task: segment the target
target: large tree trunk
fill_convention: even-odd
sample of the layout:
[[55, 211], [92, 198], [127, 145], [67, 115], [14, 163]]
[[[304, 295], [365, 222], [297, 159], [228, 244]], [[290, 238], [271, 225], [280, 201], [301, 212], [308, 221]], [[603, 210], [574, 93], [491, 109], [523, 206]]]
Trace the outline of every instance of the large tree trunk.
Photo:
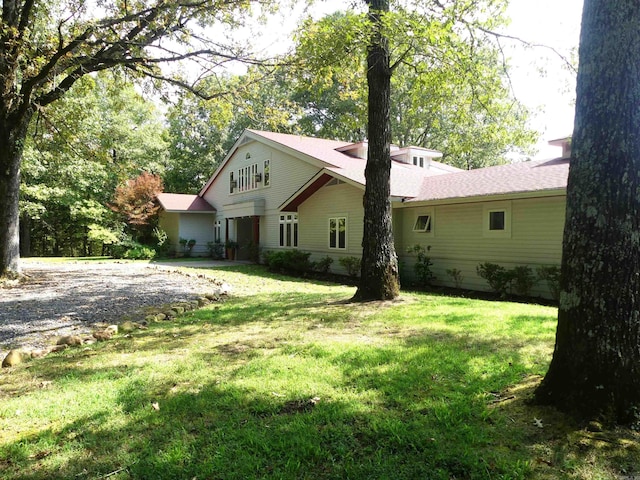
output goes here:
[[390, 120], [390, 84], [391, 78], [390, 57], [387, 38], [382, 34], [381, 15], [389, 11], [389, 0], [369, 0], [369, 15], [376, 30], [368, 50], [367, 60], [368, 101], [368, 156], [365, 172], [366, 184], [364, 196], [364, 221], [363, 248], [360, 283], [353, 300], [360, 301], [393, 299], [399, 295], [399, 284], [398, 265], [393, 236], [390, 199], [390, 171], [391, 167], [390, 152], [391, 135]]
[[28, 124], [31, 116], [26, 114], [20, 121], [13, 123], [5, 121], [0, 123], [0, 276], [19, 273], [20, 269], [19, 224], [19, 204], [20, 168]]
[[586, 418], [606, 413], [619, 422], [638, 421], [640, 413], [640, 60], [640, 3], [636, 0], [585, 0], [580, 47], [576, 111], [567, 197], [566, 223], [564, 232], [561, 293], [555, 351], [548, 373], [535, 395], [540, 402], [552, 404]]

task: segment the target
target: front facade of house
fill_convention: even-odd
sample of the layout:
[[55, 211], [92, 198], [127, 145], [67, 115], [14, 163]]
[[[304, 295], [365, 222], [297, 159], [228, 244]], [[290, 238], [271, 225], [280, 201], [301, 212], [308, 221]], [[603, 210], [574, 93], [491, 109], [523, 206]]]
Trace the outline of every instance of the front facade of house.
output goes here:
[[[568, 160], [559, 159], [547, 162], [531, 162], [464, 171], [437, 162], [438, 152], [420, 148], [392, 149], [391, 196], [395, 242], [402, 273], [411, 278], [415, 256], [406, 251], [415, 244], [429, 247], [438, 284], [453, 285], [453, 280], [446, 270], [458, 268], [462, 273], [464, 288], [487, 290], [486, 282], [476, 275], [476, 265], [485, 262], [497, 263], [508, 268], [518, 265], [560, 265]], [[366, 162], [366, 145], [248, 130], [243, 134], [198, 196], [212, 208], [210, 212], [200, 214], [202, 236], [221, 241], [232, 240], [239, 244], [238, 259], [248, 259], [257, 244], [262, 251], [296, 248], [312, 253], [312, 260], [331, 255], [334, 260], [331, 271], [343, 273], [337, 259], [346, 256], [360, 257], [363, 228], [364, 167]], [[546, 286], [538, 285], [532, 294], [548, 296]], [[190, 214], [173, 211], [179, 218]]]

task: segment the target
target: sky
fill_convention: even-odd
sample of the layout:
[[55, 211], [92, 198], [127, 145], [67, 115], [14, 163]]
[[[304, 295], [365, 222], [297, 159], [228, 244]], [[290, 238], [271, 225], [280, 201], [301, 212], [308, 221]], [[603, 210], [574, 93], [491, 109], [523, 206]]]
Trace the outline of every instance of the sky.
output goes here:
[[[527, 48], [522, 42], [504, 39], [500, 42], [510, 59], [510, 79], [515, 97], [534, 112], [530, 125], [540, 133], [539, 151], [533, 158], [550, 158], [560, 153], [557, 147], [549, 147], [547, 141], [571, 135], [573, 128], [575, 89], [575, 72], [570, 71], [561, 56], [568, 59], [573, 56], [576, 63], [583, 0], [511, 0], [508, 11], [511, 22], [503, 33], [531, 43], [553, 48], [557, 53], [543, 46]], [[294, 14], [280, 20], [280, 25], [268, 29], [277, 31], [265, 47], [278, 49], [289, 42], [289, 32], [295, 27]], [[365, 3], [361, 1], [319, 0], [312, 7], [311, 12], [316, 19], [323, 15]], [[302, 15], [302, 8], [297, 15]]]

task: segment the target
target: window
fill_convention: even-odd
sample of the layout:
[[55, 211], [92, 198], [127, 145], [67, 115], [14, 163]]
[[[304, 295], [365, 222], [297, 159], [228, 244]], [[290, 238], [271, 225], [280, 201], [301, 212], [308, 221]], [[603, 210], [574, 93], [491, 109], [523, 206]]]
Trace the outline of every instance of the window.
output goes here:
[[233, 171], [229, 173], [229, 192], [230, 194], [233, 193], [237, 185], [237, 183], [234, 179], [234, 173]]
[[258, 173], [258, 163], [249, 165], [238, 170], [238, 188], [240, 192], [243, 192], [257, 189], [259, 180]]
[[287, 214], [285, 215], [280, 215], [279, 224], [279, 245], [282, 247], [298, 247], [298, 214]]
[[483, 237], [490, 238], [511, 238], [511, 201], [504, 201], [502, 202], [496, 202], [488, 203], [483, 205]]
[[505, 210], [498, 210], [494, 211], [489, 211], [489, 231], [504, 231], [506, 226], [505, 221]]
[[221, 242], [221, 222], [222, 221], [218, 220], [214, 222], [214, 242]]
[[424, 166], [424, 157], [419, 157], [419, 166], [423, 168]]
[[431, 233], [431, 215], [419, 215], [416, 219], [413, 229], [413, 231], [426, 232]]
[[333, 218], [329, 218], [329, 248], [334, 249], [346, 249], [346, 230], [347, 226], [346, 217], [337, 217]]
[[263, 179], [263, 186], [266, 186], [265, 187], [270, 185], [270, 160], [266, 159], [268, 160], [264, 160]]
[[417, 166], [418, 164], [418, 158], [419, 157], [415, 156], [413, 158], [413, 165]]

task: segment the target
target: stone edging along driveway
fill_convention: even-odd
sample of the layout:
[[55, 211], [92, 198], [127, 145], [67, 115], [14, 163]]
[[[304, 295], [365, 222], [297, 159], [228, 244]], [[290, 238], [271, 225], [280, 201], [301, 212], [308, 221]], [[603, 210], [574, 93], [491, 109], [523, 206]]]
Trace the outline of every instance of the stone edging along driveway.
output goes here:
[[[143, 319], [145, 308], [178, 302], [191, 301], [217, 289], [222, 282], [200, 275], [182, 275], [170, 267], [133, 263], [103, 262], [51, 263], [25, 262], [24, 273], [29, 277], [29, 281], [0, 289], [0, 361], [12, 348], [41, 348], [53, 344], [60, 336], [89, 334], [97, 328], [120, 322], [124, 318], [134, 321]], [[191, 263], [190, 265], [201, 267], [202, 263]]]

